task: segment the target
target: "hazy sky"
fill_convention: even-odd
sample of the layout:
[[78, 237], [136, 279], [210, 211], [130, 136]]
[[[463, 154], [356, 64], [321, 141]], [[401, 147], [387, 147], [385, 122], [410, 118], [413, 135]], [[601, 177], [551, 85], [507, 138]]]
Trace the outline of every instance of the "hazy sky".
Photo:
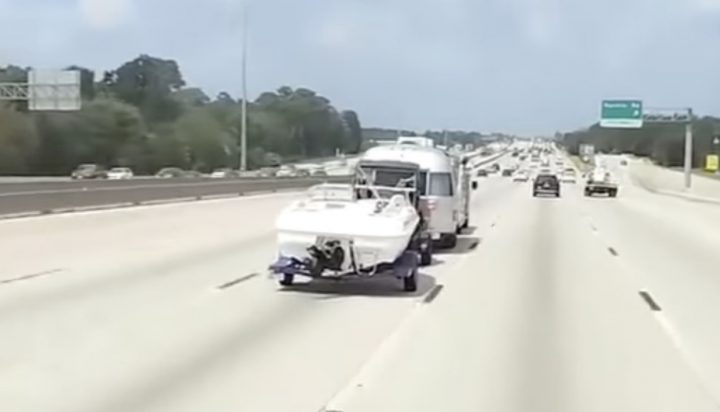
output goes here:
[[[596, 120], [602, 98], [635, 97], [644, 99], [646, 106], [693, 106], [698, 113], [720, 115], [720, 0], [249, 0], [249, 88], [251, 97], [284, 84], [309, 87], [330, 98], [340, 108], [355, 108], [365, 126], [401, 127], [413, 129], [443, 128], [524, 133], [545, 133], [584, 126]], [[236, 0], [0, 0], [0, 64], [12, 63], [46, 68], [78, 64], [98, 70], [113, 68], [142, 53], [178, 60], [188, 83], [214, 94], [223, 89], [239, 96], [240, 86], [241, 2]]]

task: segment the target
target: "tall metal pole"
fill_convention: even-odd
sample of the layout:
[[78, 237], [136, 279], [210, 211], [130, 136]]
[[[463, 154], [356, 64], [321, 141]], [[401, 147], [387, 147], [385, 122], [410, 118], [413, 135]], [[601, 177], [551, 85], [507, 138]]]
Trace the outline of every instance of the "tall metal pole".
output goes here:
[[688, 110], [688, 120], [686, 124], [685, 135], [685, 148], [684, 167], [684, 171], [685, 189], [687, 190], [691, 189], [692, 177], [693, 143], [692, 125], [693, 121], [692, 116], [693, 116], [692, 109], [690, 108], [686, 110]]
[[246, 76], [247, 64], [247, 25], [248, 21], [247, 14], [247, 5], [243, 2], [242, 14], [243, 12], [242, 43], [242, 61], [241, 65], [242, 75], [242, 93], [241, 116], [241, 124], [240, 171], [247, 171], [247, 80]]

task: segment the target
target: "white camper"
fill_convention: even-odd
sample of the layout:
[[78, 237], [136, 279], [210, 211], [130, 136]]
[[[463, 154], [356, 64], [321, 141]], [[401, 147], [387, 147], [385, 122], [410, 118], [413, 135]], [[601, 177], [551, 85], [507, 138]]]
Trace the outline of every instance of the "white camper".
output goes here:
[[434, 240], [438, 241], [441, 246], [449, 248], [455, 247], [459, 231], [468, 225], [469, 219], [469, 197], [470, 177], [465, 175], [461, 159], [450, 155], [444, 151], [434, 148], [408, 144], [397, 144], [390, 146], [379, 146], [370, 149], [362, 156], [361, 160], [388, 160], [408, 162], [416, 164], [420, 167], [421, 182], [419, 187], [421, 202], [421, 209], [428, 224], [428, 229]]

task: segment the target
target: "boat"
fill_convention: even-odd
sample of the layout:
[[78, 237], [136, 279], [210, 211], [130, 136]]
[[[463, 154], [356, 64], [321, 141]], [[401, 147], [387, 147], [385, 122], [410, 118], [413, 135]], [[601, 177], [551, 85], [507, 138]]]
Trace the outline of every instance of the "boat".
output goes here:
[[400, 162], [375, 162], [359, 163], [353, 183], [347, 184], [319, 184], [308, 189], [303, 198], [295, 201], [282, 210], [276, 221], [278, 260], [270, 268], [273, 273], [282, 275], [281, 285], [291, 285], [295, 275], [315, 278], [333, 276], [361, 275], [372, 276], [390, 267], [397, 277], [406, 279], [405, 290], [414, 290], [415, 277], [419, 258], [418, 248], [427, 246], [421, 239], [424, 225], [419, 209], [419, 197], [417, 191], [419, 168], [416, 164]]

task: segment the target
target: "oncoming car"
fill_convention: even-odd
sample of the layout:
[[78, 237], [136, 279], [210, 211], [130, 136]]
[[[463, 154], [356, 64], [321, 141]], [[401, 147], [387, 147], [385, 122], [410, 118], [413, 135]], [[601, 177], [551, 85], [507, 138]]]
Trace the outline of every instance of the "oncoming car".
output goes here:
[[526, 170], [521, 170], [514, 174], [513, 179], [514, 182], [527, 182], [529, 179], [530, 175], [528, 171]]
[[126, 167], [114, 167], [107, 172], [107, 178], [111, 180], [119, 180], [132, 179], [134, 175], [131, 169]]

